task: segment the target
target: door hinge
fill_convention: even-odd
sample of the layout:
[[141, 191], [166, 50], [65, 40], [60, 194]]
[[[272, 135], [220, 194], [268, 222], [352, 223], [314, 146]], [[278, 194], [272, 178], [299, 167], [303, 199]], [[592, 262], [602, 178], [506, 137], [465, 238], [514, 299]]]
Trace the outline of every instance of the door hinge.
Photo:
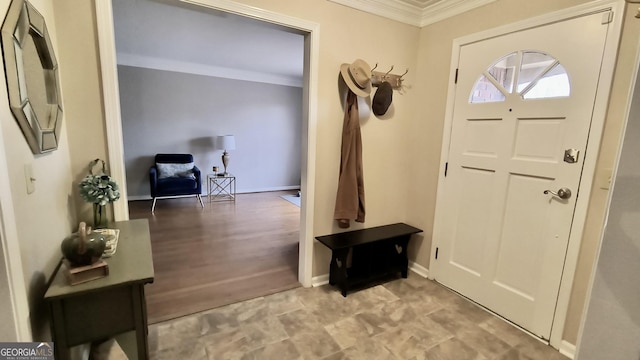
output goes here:
[[613, 11], [608, 11], [604, 13], [603, 12], [601, 24], [603, 25], [611, 23], [613, 20], [613, 15], [614, 15]]
[[439, 249], [440, 248], [436, 247], [435, 258], [437, 261], [438, 257], [438, 253]]
[[455, 75], [454, 84], [457, 84], [458, 78], [458, 74], [459, 70], [458, 67], [455, 71]]
[[444, 175], [445, 177], [447, 176], [448, 168], [448, 162], [446, 162], [445, 165]]

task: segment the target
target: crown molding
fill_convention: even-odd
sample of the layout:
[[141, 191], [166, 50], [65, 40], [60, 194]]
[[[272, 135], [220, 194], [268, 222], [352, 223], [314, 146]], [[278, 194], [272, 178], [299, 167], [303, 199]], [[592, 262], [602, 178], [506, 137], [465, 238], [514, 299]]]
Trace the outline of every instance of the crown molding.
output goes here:
[[196, 63], [172, 60], [168, 59], [136, 55], [125, 53], [117, 53], [117, 64], [127, 66], [184, 73], [214, 77], [279, 85], [294, 87], [302, 87], [302, 78], [277, 75], [260, 72], [241, 70], [224, 67], [213, 66]]
[[329, 1], [387, 18], [418, 27], [422, 27], [468, 11], [495, 1], [497, 0], [442, 0], [434, 4], [423, 7], [419, 7], [400, 0], [327, 0]]
[[458, 15], [471, 10], [496, 1], [497, 0], [444, 0], [427, 7], [422, 12], [420, 26], [421, 27]]
[[418, 7], [396, 0], [327, 0], [329, 1], [350, 7], [359, 10], [404, 23], [415, 26], [420, 27], [422, 9]]

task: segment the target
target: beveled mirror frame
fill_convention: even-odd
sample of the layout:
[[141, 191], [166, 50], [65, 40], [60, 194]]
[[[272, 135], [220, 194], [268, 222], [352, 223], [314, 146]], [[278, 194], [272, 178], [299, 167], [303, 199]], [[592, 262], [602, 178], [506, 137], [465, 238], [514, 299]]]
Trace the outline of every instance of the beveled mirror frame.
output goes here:
[[33, 153], [38, 154], [52, 151], [57, 149], [62, 123], [62, 102], [58, 76], [58, 66], [52, 45], [43, 16], [27, 0], [13, 0], [0, 30], [9, 101], [10, 108], [20, 127]]

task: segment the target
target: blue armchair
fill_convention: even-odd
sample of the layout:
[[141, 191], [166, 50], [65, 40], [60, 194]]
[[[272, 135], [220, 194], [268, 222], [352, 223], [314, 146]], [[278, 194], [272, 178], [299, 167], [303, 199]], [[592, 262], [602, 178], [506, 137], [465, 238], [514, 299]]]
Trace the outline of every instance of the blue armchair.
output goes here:
[[156, 154], [155, 159], [155, 164], [149, 169], [150, 192], [153, 199], [152, 210], [153, 214], [156, 204], [157, 198], [164, 198], [184, 196], [196, 196], [203, 208], [205, 208], [201, 197], [202, 185], [201, 172], [194, 164], [193, 156], [190, 154]]

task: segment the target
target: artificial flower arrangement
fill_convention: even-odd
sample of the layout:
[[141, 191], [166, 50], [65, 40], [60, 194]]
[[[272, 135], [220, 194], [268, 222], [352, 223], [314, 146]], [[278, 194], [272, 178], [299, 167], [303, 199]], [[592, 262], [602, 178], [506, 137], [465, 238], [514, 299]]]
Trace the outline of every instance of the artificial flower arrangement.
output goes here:
[[[88, 169], [89, 173], [79, 184], [80, 194], [84, 201], [93, 204], [94, 228], [106, 227], [107, 217], [105, 206], [110, 203], [120, 199], [120, 193], [118, 185], [106, 172], [106, 166], [104, 161], [100, 159], [95, 159], [89, 163]], [[99, 162], [102, 164], [102, 170], [100, 174], [94, 174], [93, 169]]]

